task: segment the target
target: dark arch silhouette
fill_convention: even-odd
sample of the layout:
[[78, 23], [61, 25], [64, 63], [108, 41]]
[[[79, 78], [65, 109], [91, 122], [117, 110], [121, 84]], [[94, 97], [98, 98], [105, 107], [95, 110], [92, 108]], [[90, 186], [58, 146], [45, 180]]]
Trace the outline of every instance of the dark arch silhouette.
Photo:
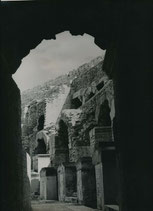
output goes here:
[[[34, 48], [40, 43], [42, 39], [49, 39], [54, 38], [56, 34], [65, 30], [69, 29], [73, 35], [87, 33], [95, 37], [95, 43], [102, 48], [107, 50], [104, 64], [104, 68], [110, 76], [114, 78], [115, 94], [115, 104], [118, 135], [118, 147], [120, 164], [121, 186], [122, 193], [120, 203], [120, 211], [138, 211], [151, 210], [153, 206], [152, 194], [153, 186], [152, 180], [153, 176], [152, 171], [153, 155], [152, 151], [153, 147], [153, 135], [152, 131], [153, 115], [152, 107], [153, 103], [153, 94], [152, 71], [153, 67], [152, 58], [152, 46], [153, 42], [151, 28], [153, 19], [152, 14], [153, 6], [152, 1], [118, 1], [110, 0], [106, 1], [102, 0], [88, 1], [63, 1], [57, 0], [50, 3], [21, 2], [17, 4], [13, 2], [3, 2], [1, 9], [1, 17], [3, 21], [1, 23], [1, 53], [0, 57], [1, 71], [0, 75], [2, 80], [1, 87], [1, 116], [2, 122], [1, 127], [1, 168], [8, 171], [1, 171], [1, 179], [2, 201], [7, 202], [1, 205], [2, 210], [8, 209], [23, 210], [20, 201], [20, 197], [22, 194], [22, 186], [16, 178], [22, 178], [22, 172], [14, 171], [14, 166], [18, 167], [21, 158], [20, 123], [20, 94], [18, 89], [12, 80], [11, 76], [18, 68], [23, 58]], [[13, 159], [6, 159], [6, 155], [10, 156]], [[16, 205], [12, 205], [12, 201], [16, 201]]]
[[58, 135], [59, 137], [60, 142], [59, 143], [59, 147], [62, 147], [68, 149], [68, 128], [64, 121], [62, 120], [60, 120], [59, 125]]
[[40, 116], [38, 120], [38, 124], [37, 129], [39, 131], [43, 129], [44, 127], [44, 123], [45, 119], [44, 114]]
[[100, 110], [98, 120], [98, 125], [101, 126], [111, 126], [111, 125], [110, 110], [108, 100], [106, 99], [102, 104], [100, 107]]
[[35, 156], [37, 154], [46, 154], [46, 145], [44, 139], [42, 138], [43, 139], [38, 139], [37, 142], [37, 146], [34, 151]]

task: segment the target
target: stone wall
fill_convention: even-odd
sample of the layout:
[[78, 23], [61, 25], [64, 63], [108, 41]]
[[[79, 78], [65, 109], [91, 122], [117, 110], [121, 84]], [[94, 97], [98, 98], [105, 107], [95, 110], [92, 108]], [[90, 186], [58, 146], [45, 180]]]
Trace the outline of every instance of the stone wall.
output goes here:
[[76, 168], [75, 164], [71, 162], [72, 163], [64, 163], [58, 166], [57, 173], [58, 171], [58, 197], [60, 201], [67, 201], [69, 197], [76, 197], [77, 193], [77, 183], [76, 172]]
[[82, 71], [82, 73], [80, 70], [80, 75], [76, 76], [78, 77], [74, 79], [71, 85], [72, 88], [74, 92], [77, 92], [81, 88], [85, 88], [89, 87], [92, 83], [94, 80], [97, 84], [101, 78], [105, 76], [106, 76], [105, 72], [102, 71], [103, 61], [98, 61], [100, 62], [95, 65], [96, 66], [92, 66], [88, 69], [87, 67], [86, 71]]
[[[27, 110], [25, 116], [25, 117], [22, 122], [22, 141], [24, 149], [32, 156], [33, 152], [37, 145], [36, 138], [37, 131], [41, 129], [37, 128], [39, 127], [39, 124], [43, 124], [41, 123], [39, 123], [39, 118], [45, 114], [46, 105], [46, 101], [44, 100], [39, 101], [35, 100], [28, 105]], [[42, 125], [40, 126], [42, 127], [44, 126]]]
[[92, 164], [92, 160], [90, 157], [86, 157], [84, 158], [80, 158], [77, 163], [77, 195], [79, 204], [83, 204], [90, 207], [95, 208], [96, 208], [96, 203], [97, 205], [96, 198], [96, 187], [95, 172], [94, 168]]
[[37, 129], [39, 117], [45, 113], [46, 104], [45, 100], [39, 101], [35, 100], [31, 102], [28, 106], [27, 113], [26, 111], [24, 122], [23, 121], [24, 126], [23, 130], [23, 134], [29, 135], [33, 133], [33, 131]]
[[[66, 109], [62, 110], [59, 120], [63, 120], [67, 126], [68, 128], [69, 153], [69, 160], [75, 162], [81, 157], [91, 156], [89, 147], [91, 143], [90, 142], [90, 137], [89, 133], [91, 129], [99, 125], [99, 118], [101, 118], [101, 107], [105, 102], [107, 99], [108, 105], [108, 117], [103, 121], [105, 126], [109, 126], [109, 127], [111, 132], [107, 131], [107, 127], [105, 132], [103, 127], [103, 132], [98, 135], [103, 139], [110, 138], [108, 137], [109, 135], [111, 140], [112, 138], [112, 122], [115, 115], [114, 108], [114, 103], [113, 98], [114, 100], [113, 84], [112, 80], [108, 80], [100, 90], [96, 92], [94, 96], [82, 105], [80, 108], [76, 109]], [[107, 125], [108, 121], [107, 120], [109, 116], [109, 124], [111, 125]], [[79, 83], [79, 79], [77, 79], [77, 87]], [[82, 83], [80, 81], [80, 89], [81, 87]], [[95, 78], [98, 77], [95, 73]], [[87, 73], [90, 75], [90, 72]], [[72, 95], [71, 98], [73, 97]]]
[[27, 174], [26, 161], [26, 154], [22, 151], [21, 132], [21, 110], [20, 93], [15, 83], [12, 79], [10, 75], [5, 75], [1, 78], [3, 82], [3, 87], [0, 88], [0, 93], [3, 99], [1, 103], [1, 120], [3, 120], [0, 125], [2, 133], [1, 136], [0, 149], [1, 157], [0, 186], [2, 191], [1, 196], [1, 210], [17, 210], [30, 211], [30, 199], [29, 195], [30, 191], [29, 186], [29, 182]]
[[23, 149], [22, 157], [23, 155], [23, 167], [22, 171], [23, 175], [23, 211], [28, 211], [30, 209], [31, 205], [31, 201], [30, 186], [30, 181], [31, 183], [28, 173], [28, 168], [27, 155], [25, 151]]

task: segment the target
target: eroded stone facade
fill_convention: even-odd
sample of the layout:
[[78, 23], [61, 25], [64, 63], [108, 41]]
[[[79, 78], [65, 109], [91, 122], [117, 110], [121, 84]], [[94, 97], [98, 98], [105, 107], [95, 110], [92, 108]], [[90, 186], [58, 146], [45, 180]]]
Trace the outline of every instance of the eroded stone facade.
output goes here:
[[[112, 128], [115, 115], [113, 83], [103, 71], [103, 61], [98, 58], [95, 63], [86, 64], [84, 67], [80, 67], [76, 78], [75, 76], [69, 85], [61, 85], [59, 93], [54, 97], [46, 98], [42, 100], [32, 102], [26, 111], [25, 117], [25, 121], [23, 125], [23, 136], [28, 137], [30, 145], [29, 146], [33, 162], [32, 169], [39, 174], [45, 168], [53, 168], [57, 171], [58, 193], [58, 199], [61, 201], [76, 201], [81, 204], [95, 208], [104, 209], [106, 204], [118, 204], [117, 179], [117, 172], [114, 140]], [[40, 169], [40, 157], [50, 156], [48, 166], [42, 164]], [[42, 194], [47, 192], [41, 191], [41, 198], [47, 198]], [[40, 174], [40, 181], [48, 181], [43, 179]], [[47, 188], [46, 184], [39, 189]], [[81, 72], [82, 68], [85, 70]]]

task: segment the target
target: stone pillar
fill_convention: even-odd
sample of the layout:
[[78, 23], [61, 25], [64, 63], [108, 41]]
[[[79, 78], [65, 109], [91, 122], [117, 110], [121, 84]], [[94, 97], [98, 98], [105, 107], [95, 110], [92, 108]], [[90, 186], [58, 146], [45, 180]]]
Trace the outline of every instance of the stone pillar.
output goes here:
[[39, 195], [40, 193], [40, 177], [39, 173], [35, 172], [31, 172], [31, 191], [32, 195]]
[[103, 166], [101, 156], [101, 152], [100, 150], [96, 150], [93, 155], [92, 160], [93, 163], [95, 167], [95, 173], [96, 181], [96, 185], [97, 201], [97, 207], [98, 209], [102, 209], [103, 211], [104, 207], [104, 188], [103, 173]]
[[49, 141], [50, 151], [50, 156], [51, 162], [53, 166], [57, 166], [61, 164], [62, 163], [68, 162], [69, 158], [69, 152], [68, 148], [64, 148], [64, 147], [60, 145], [60, 141], [61, 141], [58, 135], [54, 134], [52, 134]]
[[80, 158], [77, 163], [77, 192], [78, 200], [79, 204], [83, 204], [87, 206], [95, 208], [96, 206], [96, 185], [95, 176], [95, 172], [94, 168], [92, 164], [92, 159], [89, 157], [83, 157], [85, 158]]
[[31, 158], [29, 154], [27, 153], [26, 152], [27, 164], [27, 173], [30, 183], [31, 181]]
[[116, 156], [114, 143], [112, 137], [112, 131], [111, 127], [94, 127], [90, 132], [90, 143], [92, 158], [92, 163], [93, 163], [95, 167], [96, 181], [97, 201], [97, 208], [100, 209], [104, 209], [106, 204], [112, 205], [117, 204], [118, 196], [117, 172], [116, 160]]
[[116, 164], [116, 156], [115, 149], [113, 141], [112, 143], [103, 143], [102, 146], [99, 146], [99, 149], [95, 151], [92, 157], [92, 161], [95, 167], [96, 182], [97, 200], [97, 208], [103, 210], [105, 207], [105, 205], [117, 205], [118, 203], [119, 192], [118, 187], [118, 172]]
[[13, 80], [10, 74], [7, 74], [7, 69], [1, 68], [0, 75], [1, 82], [0, 86], [1, 106], [1, 122], [0, 126], [1, 134], [0, 148], [1, 162], [0, 180], [1, 198], [1, 210], [17, 210], [28, 211], [31, 209], [30, 200], [30, 183], [27, 174], [27, 169], [26, 165], [27, 161], [25, 152], [22, 148], [21, 135], [21, 105], [20, 92], [17, 86]]
[[119, 203], [119, 199], [118, 180], [118, 173], [116, 157], [116, 153], [114, 144], [113, 142], [111, 143], [103, 143], [101, 147], [101, 157], [103, 170], [103, 174], [104, 192], [104, 197], [105, 205], [118, 205]]
[[48, 200], [57, 200], [57, 173], [55, 168], [51, 167], [52, 168], [43, 168], [40, 173], [40, 195], [41, 199]]
[[58, 168], [58, 195], [59, 201], [76, 202], [77, 200], [77, 196], [76, 198], [77, 193], [77, 189], [76, 184], [77, 186], [76, 177], [76, 165], [75, 167], [74, 163], [62, 163]]
[[102, 142], [112, 142], [113, 140], [112, 131], [112, 127], [108, 126], [104, 126], [102, 127], [95, 127], [91, 130], [90, 130], [89, 134], [90, 138], [90, 143], [91, 153], [92, 155], [95, 151], [95, 150], [99, 148], [99, 144]]

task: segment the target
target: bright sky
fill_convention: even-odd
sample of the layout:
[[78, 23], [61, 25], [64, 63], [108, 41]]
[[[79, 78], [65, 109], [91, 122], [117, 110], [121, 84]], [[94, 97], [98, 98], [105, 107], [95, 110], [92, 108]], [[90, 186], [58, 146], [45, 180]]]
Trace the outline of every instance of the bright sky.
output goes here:
[[56, 40], [44, 40], [24, 58], [23, 57], [22, 63], [17, 71], [13, 76], [13, 77], [21, 91], [31, 88], [51, 79], [53, 79], [62, 74], [68, 73], [68, 72], [93, 59], [99, 56], [104, 55], [105, 51], [96, 46], [94, 42], [94, 38], [87, 34], [75, 36], [72, 36], [69, 31], [66, 31], [56, 35]]

